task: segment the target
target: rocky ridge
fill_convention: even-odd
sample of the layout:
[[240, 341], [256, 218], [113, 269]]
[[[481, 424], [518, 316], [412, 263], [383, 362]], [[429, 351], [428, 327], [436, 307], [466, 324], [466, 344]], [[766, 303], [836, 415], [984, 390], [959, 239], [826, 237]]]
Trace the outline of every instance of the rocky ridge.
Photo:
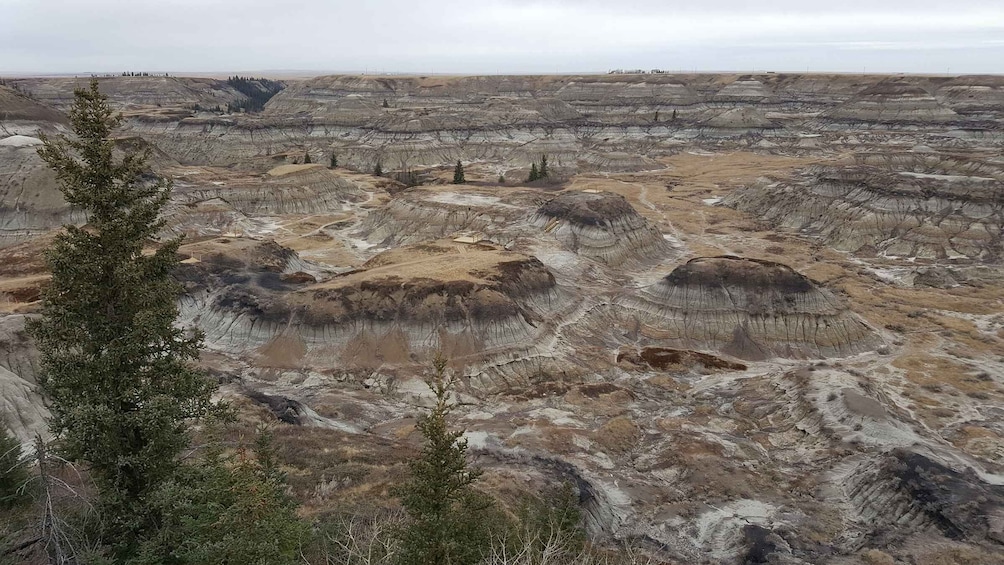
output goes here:
[[773, 225], [819, 236], [835, 248], [847, 251], [909, 257], [967, 259], [997, 262], [1003, 256], [1004, 216], [1004, 169], [992, 161], [937, 154], [863, 154], [851, 165], [810, 168], [793, 182], [775, 182], [764, 180], [727, 196], [723, 204], [749, 213]]

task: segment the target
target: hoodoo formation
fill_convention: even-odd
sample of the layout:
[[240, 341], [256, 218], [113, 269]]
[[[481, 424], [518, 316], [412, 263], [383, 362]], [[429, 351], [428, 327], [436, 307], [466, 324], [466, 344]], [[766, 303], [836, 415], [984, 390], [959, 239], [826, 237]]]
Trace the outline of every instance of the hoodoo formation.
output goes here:
[[538, 209], [533, 223], [558, 240], [563, 247], [578, 254], [596, 259], [613, 267], [628, 261], [645, 262], [656, 262], [665, 260], [672, 250], [662, 234], [634, 209], [623, 196], [606, 192], [568, 191], [549, 201]]
[[[962, 565], [1002, 563], [1001, 503], [1004, 480], [1004, 292], [1004, 77], [771, 73], [616, 74], [546, 76], [323, 76], [266, 82], [280, 91], [251, 111], [249, 94], [220, 79], [171, 77], [100, 77], [99, 86], [125, 120], [115, 132], [115, 152], [151, 150], [149, 182], [161, 177], [174, 185], [162, 232], [145, 243], [147, 253], [174, 235], [185, 235], [175, 276], [183, 284], [179, 324], [206, 332], [201, 365], [221, 383], [220, 394], [238, 408], [242, 423], [275, 425], [294, 492], [312, 516], [338, 512], [344, 499], [381, 510], [396, 503], [385, 494], [403, 469], [394, 465], [415, 448], [414, 417], [427, 404], [429, 360], [441, 350], [459, 378], [451, 422], [464, 429], [488, 490], [505, 498], [563, 481], [573, 482], [592, 544], [610, 550], [627, 544], [659, 563], [771, 563], [791, 565]], [[69, 131], [65, 111], [84, 78], [4, 78], [0, 91], [0, 407], [15, 435], [26, 441], [45, 431], [46, 406], [37, 389], [37, 351], [23, 331], [49, 282], [44, 255], [62, 224], [88, 221], [65, 205], [53, 174], [36, 154], [40, 138]], [[529, 172], [547, 157], [551, 180], [530, 183]], [[464, 167], [464, 184], [451, 183], [457, 160]]]
[[762, 360], [774, 357], [803, 358], [844, 356], [874, 349], [879, 343], [877, 336], [830, 293], [817, 287], [811, 280], [783, 264], [745, 258], [725, 256], [693, 259], [676, 269], [657, 283], [641, 290], [637, 297], [626, 298], [622, 303], [643, 326], [641, 331], [646, 337], [672, 346], [719, 351], [745, 360]]

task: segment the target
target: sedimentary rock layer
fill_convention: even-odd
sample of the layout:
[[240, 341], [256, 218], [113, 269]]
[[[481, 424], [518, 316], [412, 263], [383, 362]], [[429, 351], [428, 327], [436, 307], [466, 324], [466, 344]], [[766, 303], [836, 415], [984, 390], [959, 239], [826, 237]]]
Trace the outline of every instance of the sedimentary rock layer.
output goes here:
[[38, 368], [38, 354], [24, 329], [26, 317], [22, 315], [7, 315], [0, 318], [0, 412], [4, 417], [4, 424], [10, 428], [19, 439], [25, 442], [31, 441], [36, 433], [42, 433], [45, 428], [45, 421], [49, 415], [41, 395], [37, 390], [36, 375]]
[[736, 257], [726, 256], [694, 259], [676, 269], [657, 283], [644, 289], [636, 295], [622, 300], [619, 305], [627, 310], [620, 315], [641, 324], [640, 333], [657, 343], [703, 350], [715, 350], [743, 359], [756, 360], [778, 357], [800, 358], [844, 356], [872, 349], [880, 342], [875, 333], [826, 290], [818, 288], [811, 280], [782, 264]]
[[263, 357], [263, 363], [335, 363], [357, 367], [412, 363], [416, 356], [441, 349], [453, 358], [474, 362], [488, 355], [527, 347], [546, 330], [548, 314], [567, 302], [548, 270], [536, 259], [486, 246], [461, 249], [456, 245], [428, 244], [386, 252], [369, 261], [363, 268], [313, 285], [310, 279], [292, 276], [290, 265], [276, 265], [268, 271], [253, 267], [262, 261], [244, 262], [204, 255], [202, 265], [188, 265], [192, 298], [183, 301], [183, 313], [205, 329], [208, 343], [215, 347], [255, 351]]
[[[546, 152], [563, 169], [633, 170], [658, 166], [652, 158], [677, 151], [682, 144], [749, 145], [797, 150], [806, 144], [806, 135], [826, 135], [829, 142], [859, 144], [847, 134], [864, 130], [931, 135], [926, 143], [967, 146], [1000, 144], [1002, 82], [999, 77], [897, 77], [778, 74], [742, 75], [676, 75], [425, 77], [330, 76], [291, 82], [256, 115], [192, 111], [195, 104], [210, 108], [241, 97], [222, 81], [152, 77], [121, 77], [102, 80], [102, 88], [120, 108], [127, 109], [128, 129], [149, 139], [185, 164], [269, 164], [271, 156], [306, 149], [323, 157], [337, 152], [340, 163], [369, 171], [379, 159], [387, 170], [479, 160], [506, 163], [506, 168], [523, 168]], [[77, 82], [70, 79], [27, 79], [16, 81], [20, 88], [58, 107], [65, 107]], [[953, 136], [939, 135], [951, 127]]]
[[1004, 173], [1000, 166], [984, 160], [941, 154], [879, 154], [858, 157], [856, 164], [839, 167], [819, 167], [810, 169], [794, 182], [761, 182], [730, 194], [723, 203], [777, 226], [820, 236], [837, 249], [900, 256], [934, 258], [965, 258], [998, 261], [1002, 256], [1002, 230], [1004, 226]]
[[566, 248], [581, 255], [593, 258], [610, 265], [619, 265], [627, 261], [650, 262], [666, 260], [672, 250], [660, 231], [654, 227], [630, 205], [624, 197], [613, 193], [570, 191], [553, 198], [538, 209], [532, 221], [535, 225], [554, 237]]
[[385, 206], [369, 214], [359, 227], [357, 235], [373, 243], [386, 246], [417, 243], [441, 238], [474, 234], [504, 244], [525, 232], [525, 224], [533, 209], [548, 197], [536, 191], [495, 191], [467, 188], [452, 190], [410, 189], [398, 194]]
[[[13, 136], [0, 140], [0, 247], [21, 242], [64, 224], [82, 221], [84, 216], [71, 210], [57, 190], [55, 174], [46, 166], [36, 152], [42, 142], [36, 138], [24, 136]], [[17, 142], [4, 144], [4, 140]]]

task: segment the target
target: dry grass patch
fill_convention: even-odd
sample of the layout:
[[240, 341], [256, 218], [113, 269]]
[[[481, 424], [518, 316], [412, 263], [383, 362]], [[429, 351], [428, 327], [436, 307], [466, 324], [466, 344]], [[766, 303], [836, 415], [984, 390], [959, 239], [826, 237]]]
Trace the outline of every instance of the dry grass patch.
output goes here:
[[592, 440], [604, 448], [607, 453], [614, 454], [624, 454], [634, 449], [641, 437], [642, 433], [635, 423], [628, 417], [619, 417], [609, 420], [591, 435]]
[[974, 392], [987, 394], [996, 392], [996, 384], [991, 380], [986, 380], [978, 378], [979, 368], [949, 359], [924, 353], [915, 352], [898, 357], [892, 362], [892, 366], [903, 370], [905, 378], [911, 383], [925, 390], [936, 393], [942, 393], [946, 387], [952, 387], [962, 393]]
[[1004, 462], [1004, 438], [998, 432], [977, 425], [965, 425], [956, 429], [948, 439], [955, 446], [970, 454], [999, 464]]

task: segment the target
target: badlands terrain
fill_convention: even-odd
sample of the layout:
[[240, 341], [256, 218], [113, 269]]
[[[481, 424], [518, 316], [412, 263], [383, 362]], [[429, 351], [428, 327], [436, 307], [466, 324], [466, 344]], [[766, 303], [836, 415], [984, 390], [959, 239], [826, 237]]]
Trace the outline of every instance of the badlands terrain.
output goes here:
[[[181, 322], [205, 331], [204, 365], [247, 420], [274, 421], [292, 488], [308, 513], [394, 504], [387, 492], [418, 444], [413, 417], [429, 403], [423, 377], [435, 352], [443, 351], [460, 379], [456, 425], [464, 428], [487, 489], [503, 497], [566, 480], [576, 486], [591, 538], [599, 545], [627, 544], [660, 563], [872, 564], [1004, 564], [1004, 77], [939, 77], [769, 74], [435, 77], [330, 76], [289, 82], [256, 114], [217, 112], [246, 96], [221, 80], [153, 77], [101, 78], [101, 88], [125, 118], [118, 143], [123, 150], [150, 150], [153, 172], [174, 181], [164, 238], [183, 233]], [[62, 201], [53, 175], [37, 157], [38, 135], [67, 131], [65, 113], [82, 78], [7, 79], [0, 96], [0, 406], [21, 438], [44, 430], [45, 404], [35, 391], [36, 355], [23, 330], [47, 278], [42, 252], [60, 225], [87, 221]], [[550, 178], [526, 184], [529, 168], [546, 154]], [[456, 160], [465, 163], [467, 184], [450, 184]]]

